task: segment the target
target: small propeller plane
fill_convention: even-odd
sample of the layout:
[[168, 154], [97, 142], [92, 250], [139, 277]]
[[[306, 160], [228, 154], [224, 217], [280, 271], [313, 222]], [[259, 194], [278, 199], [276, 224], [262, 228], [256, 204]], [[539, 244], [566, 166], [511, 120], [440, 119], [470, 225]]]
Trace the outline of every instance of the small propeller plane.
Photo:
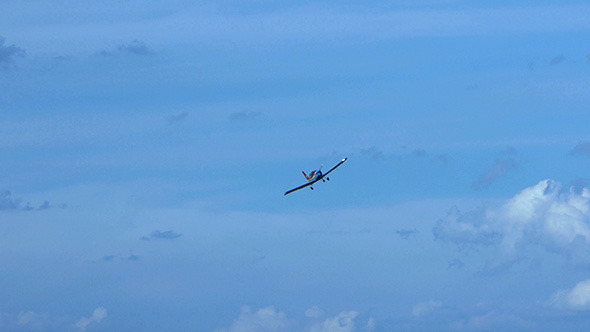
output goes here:
[[327, 176], [328, 174], [337, 168], [345, 162], [348, 158], [343, 158], [339, 163], [324, 174], [321, 169], [312, 171], [308, 176], [304, 171], [302, 172], [306, 179], [307, 179], [308, 183], [287, 191], [284, 195], [286, 195], [306, 187], [310, 186], [310, 189], [313, 190], [313, 186], [312, 185], [321, 180], [323, 182], [331, 180]]

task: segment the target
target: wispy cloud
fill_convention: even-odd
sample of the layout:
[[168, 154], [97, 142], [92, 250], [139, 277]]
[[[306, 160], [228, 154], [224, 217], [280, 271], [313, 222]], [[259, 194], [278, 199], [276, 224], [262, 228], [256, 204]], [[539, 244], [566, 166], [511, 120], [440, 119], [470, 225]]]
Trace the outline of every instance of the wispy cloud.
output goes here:
[[165, 231], [155, 230], [148, 235], [143, 236], [139, 239], [146, 241], [153, 240], [165, 239], [163, 240], [172, 240], [180, 237], [182, 234], [176, 232], [171, 230]]
[[457, 258], [454, 259], [448, 262], [448, 267], [451, 268], [463, 269], [464, 265], [465, 265], [463, 261]]
[[93, 312], [92, 316], [90, 317], [84, 317], [79, 320], [74, 326], [76, 328], [80, 331], [86, 331], [87, 327], [91, 324], [97, 324], [107, 317], [107, 310], [103, 307], [97, 307]]
[[185, 120], [186, 120], [189, 115], [189, 111], [185, 111], [180, 113], [168, 116], [167, 119], [168, 124], [171, 125], [181, 122]]
[[306, 317], [311, 318], [318, 318], [324, 315], [325, 314], [323, 310], [317, 306], [315, 306], [308, 308], [304, 313]]
[[497, 159], [492, 167], [487, 171], [482, 174], [472, 185], [473, 189], [480, 190], [487, 188], [498, 179], [505, 176], [514, 171], [518, 169], [516, 161], [512, 158], [508, 158], [504, 159]]
[[549, 63], [551, 65], [557, 65], [562, 63], [565, 62], [566, 59], [564, 55], [560, 55], [552, 58]]
[[364, 148], [360, 150], [360, 154], [363, 156], [367, 157], [374, 160], [382, 160], [386, 158], [384, 152], [374, 147], [370, 147], [368, 148]]
[[579, 142], [570, 152], [571, 155], [580, 156], [590, 157], [590, 142]]
[[550, 305], [560, 308], [564, 309], [585, 310], [590, 310], [590, 279], [588, 279], [578, 283], [571, 289], [557, 291], [549, 302]]
[[429, 300], [431, 301], [419, 303], [415, 305], [414, 306], [412, 310], [412, 315], [415, 317], [421, 317], [426, 316], [431, 314], [438, 309], [442, 307], [443, 303], [441, 301], [435, 300]]
[[415, 229], [404, 229], [396, 230], [396, 232], [402, 239], [407, 240], [409, 239], [409, 237], [418, 233], [418, 230], [414, 228]]
[[118, 45], [115, 50], [106, 50], [99, 52], [99, 55], [104, 56], [112, 56], [117, 54], [139, 56], [146, 56], [154, 54], [154, 51], [147, 46], [144, 41], [138, 40], [134, 40], [128, 43]]
[[134, 55], [144, 56], [153, 54], [154, 53], [145, 43], [145, 42], [138, 40], [134, 40], [130, 42], [131, 43], [120, 45], [117, 48], [118, 52]]

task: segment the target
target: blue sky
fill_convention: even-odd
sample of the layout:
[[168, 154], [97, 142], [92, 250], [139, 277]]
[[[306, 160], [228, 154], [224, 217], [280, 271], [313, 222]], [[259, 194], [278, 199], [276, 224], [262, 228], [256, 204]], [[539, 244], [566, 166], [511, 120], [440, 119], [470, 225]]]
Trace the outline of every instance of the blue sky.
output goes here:
[[[211, 332], [494, 331], [580, 331], [590, 324], [590, 138], [588, 131], [590, 96], [590, 5], [583, 1], [345, 1], [338, 4], [322, 1], [117, 2], [8, 1], [0, 9], [0, 266], [0, 331], [207, 331]], [[331, 176], [331, 182], [284, 197], [283, 192], [304, 182], [301, 172], [335, 164], [345, 156], [350, 159]]]

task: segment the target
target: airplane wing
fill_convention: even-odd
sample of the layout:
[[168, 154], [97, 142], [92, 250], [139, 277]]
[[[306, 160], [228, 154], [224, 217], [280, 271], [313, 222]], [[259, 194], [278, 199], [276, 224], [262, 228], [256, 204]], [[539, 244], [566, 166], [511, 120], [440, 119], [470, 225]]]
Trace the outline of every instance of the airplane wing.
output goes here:
[[329, 170], [329, 171], [324, 174], [322, 174], [322, 177], [324, 177], [334, 170], [341, 165], [348, 159], [346, 158], [345, 158], [340, 161], [342, 162], [340, 162], [335, 166]]
[[309, 182], [305, 184], [290, 190], [285, 193], [284, 195], [286, 195], [311, 185], [322, 179], [331, 172], [337, 168], [344, 163], [347, 159], [348, 158], [343, 158], [337, 165], [332, 168], [327, 172], [313, 181]]
[[283, 195], [286, 195], [301, 189], [309, 186], [315, 183], [321, 179], [319, 178], [315, 179], [317, 180], [312, 181], [300, 186], [290, 190], [284, 193], [286, 194]]

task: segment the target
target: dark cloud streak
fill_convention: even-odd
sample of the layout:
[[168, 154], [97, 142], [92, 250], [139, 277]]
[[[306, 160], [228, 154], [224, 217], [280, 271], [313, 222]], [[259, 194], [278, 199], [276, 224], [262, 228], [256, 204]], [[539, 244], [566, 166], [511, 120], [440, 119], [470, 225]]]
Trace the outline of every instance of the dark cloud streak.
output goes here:
[[166, 231], [162, 231], [156, 230], [145, 236], [143, 236], [139, 239], [146, 241], [162, 239], [171, 240], [179, 238], [182, 234], [176, 232], [171, 230]]
[[0, 65], [5, 67], [13, 62], [15, 58], [20, 57], [24, 57], [26, 54], [24, 50], [14, 45], [4, 45], [5, 39], [0, 36]]
[[514, 171], [518, 169], [516, 161], [512, 158], [507, 158], [505, 159], [497, 159], [491, 169], [481, 175], [472, 185], [473, 188], [477, 190], [487, 189], [490, 185], [498, 179], [505, 176]]

